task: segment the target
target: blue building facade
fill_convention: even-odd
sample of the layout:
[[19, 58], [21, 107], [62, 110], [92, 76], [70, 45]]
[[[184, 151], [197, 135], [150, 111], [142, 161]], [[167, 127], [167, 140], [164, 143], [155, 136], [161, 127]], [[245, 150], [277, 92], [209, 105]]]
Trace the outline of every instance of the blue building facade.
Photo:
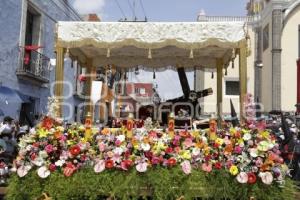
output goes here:
[[[6, 0], [1, 2], [0, 7], [0, 105], [1, 117], [8, 115], [26, 124], [34, 124], [35, 119], [43, 114], [47, 113], [47, 107], [48, 97], [53, 95], [53, 82], [55, 78], [55, 25], [57, 21], [78, 21], [82, 19], [70, 5], [68, 0]], [[74, 110], [77, 111], [77, 106], [82, 100], [73, 95], [77, 84], [77, 77], [80, 72], [77, 67], [77, 63], [70, 59], [65, 59], [65, 80], [71, 87], [65, 87], [66, 101], [68, 105], [65, 118], [70, 121], [76, 120]]]

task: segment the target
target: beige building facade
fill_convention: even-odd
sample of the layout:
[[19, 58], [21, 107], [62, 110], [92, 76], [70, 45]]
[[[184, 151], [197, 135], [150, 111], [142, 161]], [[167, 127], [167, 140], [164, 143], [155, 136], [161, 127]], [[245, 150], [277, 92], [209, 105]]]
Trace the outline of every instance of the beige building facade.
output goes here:
[[[297, 67], [296, 62], [300, 56], [300, 0], [251, 0], [248, 5], [248, 17], [210, 17], [206, 16], [202, 12], [198, 17], [198, 21], [232, 21], [243, 20], [247, 24], [247, 28], [250, 40], [248, 45], [251, 52], [247, 60], [248, 70], [248, 93], [253, 94], [255, 100], [261, 104], [264, 112], [268, 112], [272, 110], [281, 110], [291, 112], [296, 110], [295, 105], [297, 102]], [[238, 93], [239, 82], [238, 55], [234, 61], [234, 66], [230, 63], [227, 69], [226, 76], [224, 71], [223, 86], [223, 114], [230, 114], [230, 99], [231, 99], [237, 112], [239, 112], [239, 98]], [[204, 71], [197, 71], [196, 82], [196, 90], [199, 90], [211, 87], [215, 92], [216, 90], [216, 72], [202, 70]], [[216, 92], [214, 94], [201, 100], [203, 114], [216, 113]]]

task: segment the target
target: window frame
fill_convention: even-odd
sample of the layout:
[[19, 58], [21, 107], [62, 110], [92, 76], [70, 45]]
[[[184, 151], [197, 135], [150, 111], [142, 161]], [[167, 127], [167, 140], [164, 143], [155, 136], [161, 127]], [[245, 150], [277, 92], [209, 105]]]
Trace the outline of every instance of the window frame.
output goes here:
[[225, 79], [224, 80], [224, 97], [233, 98], [239, 98], [240, 96], [240, 95], [239, 91], [237, 95], [228, 95], [227, 92], [226, 88], [227, 82], [239, 82], [239, 86], [240, 86], [240, 82], [239, 78], [227, 78]]

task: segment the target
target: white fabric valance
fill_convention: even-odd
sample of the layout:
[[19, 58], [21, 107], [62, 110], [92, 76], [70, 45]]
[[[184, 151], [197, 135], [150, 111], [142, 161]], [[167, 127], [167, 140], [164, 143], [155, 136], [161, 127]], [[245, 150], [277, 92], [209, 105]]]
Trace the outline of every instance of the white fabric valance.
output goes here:
[[[231, 58], [233, 48], [238, 48], [239, 42], [246, 38], [246, 30], [244, 22], [144, 22], [58, 22], [57, 27], [57, 47], [69, 48], [71, 53], [74, 48], [79, 49], [84, 53], [86, 57], [93, 58], [95, 65], [115, 64], [120, 67], [133, 67], [137, 65], [143, 65], [148, 67], [157, 68], [164, 67], [168, 65], [189, 67], [196, 66], [215, 67], [216, 58], [224, 58], [224, 62], [228, 62]], [[151, 55], [149, 58], [149, 51], [151, 51]]]

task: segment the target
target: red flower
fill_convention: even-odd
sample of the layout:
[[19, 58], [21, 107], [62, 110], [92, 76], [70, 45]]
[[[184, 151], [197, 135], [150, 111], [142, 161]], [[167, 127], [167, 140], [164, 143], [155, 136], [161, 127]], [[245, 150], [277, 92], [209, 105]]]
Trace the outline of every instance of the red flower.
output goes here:
[[171, 167], [176, 165], [176, 159], [174, 158], [169, 158], [167, 161], [167, 165]]
[[74, 166], [72, 163], [68, 163], [64, 169], [63, 171], [65, 176], [68, 177], [70, 177], [76, 170], [75, 164]]
[[49, 118], [50, 117], [45, 117], [42, 121], [42, 127], [48, 130], [52, 128], [54, 123], [53, 124], [53, 119]]
[[218, 148], [220, 145], [218, 143], [214, 143], [213, 147], [214, 145], [214, 148]]
[[77, 156], [80, 152], [81, 151], [79, 146], [77, 145], [73, 146], [72, 146], [69, 151], [70, 151], [71, 155], [73, 156]]
[[153, 153], [150, 151], [148, 151], [144, 153], [146, 158], [151, 159], [153, 157]]
[[34, 161], [37, 157], [38, 156], [34, 153], [33, 153], [30, 155], [30, 159]]
[[256, 182], [256, 178], [257, 179], [255, 174], [253, 173], [248, 173], [248, 182], [249, 184], [253, 184]]
[[164, 151], [168, 154], [171, 154], [173, 152], [173, 148], [169, 147]]
[[218, 162], [214, 164], [214, 167], [217, 169], [221, 169], [222, 167], [222, 166], [221, 162]]
[[124, 170], [127, 170], [132, 166], [133, 162], [132, 160], [123, 160], [121, 164], [121, 168]]
[[80, 82], [86, 81], [87, 79], [85, 75], [83, 74], [81, 74], [81, 76], [80, 74], [78, 78]]
[[49, 165], [49, 170], [52, 172], [56, 170], [56, 165], [52, 163], [52, 164]]
[[112, 160], [107, 160], [105, 163], [105, 167], [108, 169], [112, 169], [114, 166], [114, 161]]

